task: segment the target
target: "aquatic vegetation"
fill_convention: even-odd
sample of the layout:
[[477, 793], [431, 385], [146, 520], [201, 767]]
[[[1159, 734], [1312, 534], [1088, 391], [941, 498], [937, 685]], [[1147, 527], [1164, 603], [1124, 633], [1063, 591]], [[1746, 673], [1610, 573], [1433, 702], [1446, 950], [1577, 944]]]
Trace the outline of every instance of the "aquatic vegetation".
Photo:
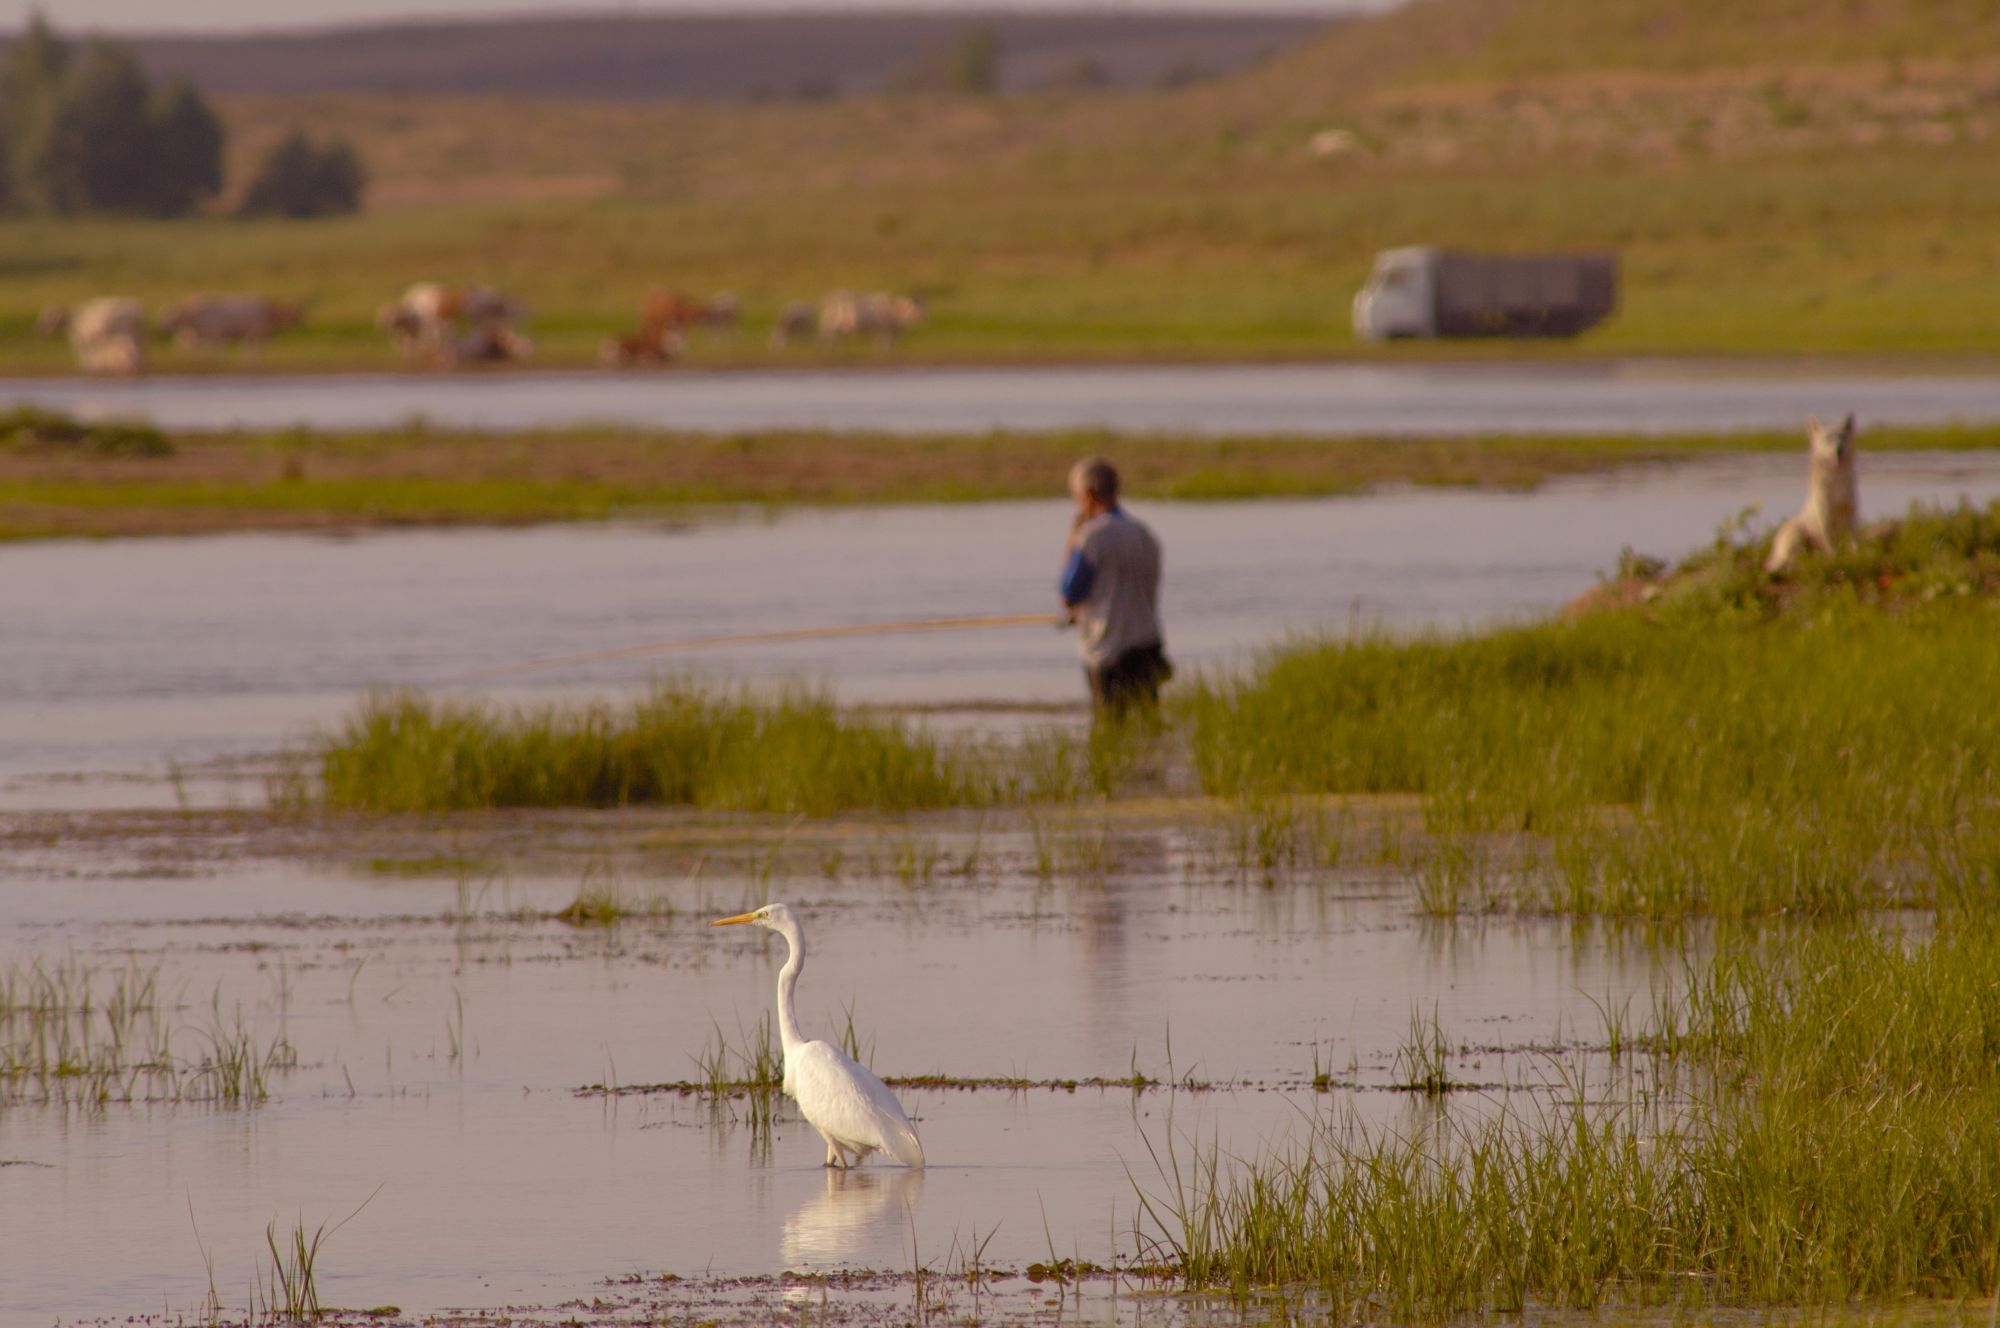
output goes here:
[[164, 432], [150, 424], [121, 421], [84, 422], [60, 412], [24, 405], [0, 413], [0, 451], [56, 458], [80, 456], [162, 458], [174, 455], [176, 448]]
[[1345, 840], [1343, 830], [1319, 800], [1271, 793], [1260, 788], [1240, 795], [1223, 814], [1221, 831], [1226, 863], [1235, 873], [1270, 883], [1298, 871], [1331, 870], [1341, 865]]
[[1912, 1295], [1989, 1296], [2000, 1276], [2000, 943], [1988, 928], [1968, 924], [1916, 945], [1897, 935], [1854, 929], [1742, 941], [1690, 978], [1683, 997], [1663, 1002], [1638, 1040], [1665, 1093], [1632, 1076], [1589, 1087], [1577, 1076], [1558, 1103], [1464, 1127], [1445, 1117], [1407, 1134], [1369, 1129], [1342, 1112], [1316, 1118], [1304, 1143], [1233, 1169], [1212, 1151], [1160, 1160], [1167, 1193], [1141, 1197], [1158, 1246], [1191, 1285], [1247, 1289], [1274, 1284], [1316, 1287], [1340, 1315], [1437, 1321], [1465, 1314], [1626, 1303], [1823, 1305]]
[[1434, 1006], [1427, 1018], [1419, 1010], [1412, 1008], [1407, 1037], [1395, 1054], [1392, 1071], [1392, 1087], [1431, 1098], [1439, 1096], [1456, 1088], [1448, 1069], [1450, 1050]]
[[320, 1244], [325, 1234], [324, 1224], [308, 1238], [301, 1219], [295, 1223], [285, 1247], [281, 1250], [275, 1221], [267, 1225], [266, 1234], [270, 1260], [262, 1290], [262, 1312], [265, 1317], [297, 1324], [317, 1320], [324, 1312], [318, 1295], [316, 1267]]
[[826, 696], [793, 690], [767, 702], [664, 682], [629, 704], [506, 710], [397, 692], [374, 695], [317, 750], [321, 794], [332, 807], [397, 811], [427, 811], [491, 807], [618, 806], [663, 803], [732, 810], [824, 814], [847, 808], [903, 809], [989, 802], [998, 795], [998, 783], [971, 751], [949, 748], [899, 723], [840, 712]]
[[[21, 1102], [97, 1107], [114, 1102], [170, 1101], [253, 1107], [268, 1098], [270, 1075], [296, 1066], [297, 1055], [283, 1031], [266, 1040], [250, 1028], [239, 1006], [225, 1016], [219, 990], [212, 998], [206, 1022], [191, 1022], [177, 999], [161, 992], [159, 967], [100, 968], [72, 957], [49, 963], [36, 960], [0, 968], [0, 1107]], [[196, 1050], [186, 1055], [179, 1048], [193, 1043]]]
[[[1500, 906], [1669, 920], [1694, 914], [1847, 916], [1889, 906], [1992, 901], [1996, 843], [1986, 827], [2000, 801], [2000, 772], [1985, 757], [2000, 741], [2000, 715], [1973, 703], [2000, 673], [1993, 601], [1980, 595], [1912, 596], [1887, 605], [1869, 601], [1834, 560], [1778, 611], [1721, 612], [1731, 596], [1657, 613], [1607, 613], [1466, 637], [1365, 635], [1276, 654], [1247, 682], [1200, 682], [1185, 702], [1197, 774], [1208, 791], [1240, 800], [1331, 793], [1412, 793], [1424, 799], [1423, 907], [1438, 914]], [[1906, 525], [1909, 541], [1949, 541], [1974, 523], [2000, 534], [2000, 516], [1944, 515]]]
[[586, 880], [570, 904], [548, 916], [575, 927], [606, 926], [633, 919], [672, 919], [676, 912], [671, 900], [662, 895], [643, 900], [629, 896], [612, 883], [599, 883]]

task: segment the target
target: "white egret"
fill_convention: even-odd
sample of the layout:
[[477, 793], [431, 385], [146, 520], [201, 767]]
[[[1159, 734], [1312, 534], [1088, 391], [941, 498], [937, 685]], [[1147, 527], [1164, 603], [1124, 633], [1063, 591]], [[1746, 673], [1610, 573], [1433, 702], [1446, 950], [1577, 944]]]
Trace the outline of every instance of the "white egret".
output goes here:
[[800, 927], [786, 903], [770, 903], [756, 910], [711, 922], [712, 926], [744, 924], [760, 926], [784, 936], [789, 956], [777, 979], [777, 1014], [784, 1061], [783, 1091], [797, 1103], [803, 1116], [827, 1142], [826, 1166], [846, 1167], [859, 1163], [870, 1152], [881, 1150], [909, 1167], [923, 1167], [925, 1158], [919, 1138], [893, 1094], [876, 1075], [827, 1041], [806, 1039], [800, 1032], [794, 1009], [794, 989], [805, 964], [806, 946]]

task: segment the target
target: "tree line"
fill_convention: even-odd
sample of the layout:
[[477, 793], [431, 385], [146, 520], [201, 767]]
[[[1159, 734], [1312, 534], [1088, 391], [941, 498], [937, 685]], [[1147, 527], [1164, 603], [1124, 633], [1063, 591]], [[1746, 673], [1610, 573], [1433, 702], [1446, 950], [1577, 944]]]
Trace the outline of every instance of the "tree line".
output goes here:
[[[217, 198], [224, 186], [225, 130], [199, 90], [184, 77], [153, 85], [128, 47], [98, 38], [74, 48], [37, 12], [0, 63], [0, 210], [57, 217], [97, 213], [152, 217], [185, 216]], [[352, 148], [339, 142], [317, 145], [297, 131], [274, 148], [255, 173], [237, 210], [244, 215], [314, 216], [358, 210], [366, 177]]]

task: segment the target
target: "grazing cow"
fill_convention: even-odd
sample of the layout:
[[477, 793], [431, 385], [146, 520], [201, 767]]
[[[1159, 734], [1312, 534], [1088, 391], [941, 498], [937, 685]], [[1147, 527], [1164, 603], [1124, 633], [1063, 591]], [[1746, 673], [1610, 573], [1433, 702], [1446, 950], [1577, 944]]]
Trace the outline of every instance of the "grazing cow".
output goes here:
[[723, 332], [733, 330], [739, 317], [739, 304], [733, 293], [723, 291], [705, 302], [679, 291], [656, 289], [648, 293], [640, 305], [641, 325], [684, 329], [701, 328]]
[[409, 287], [398, 300], [379, 309], [376, 323], [387, 332], [406, 359], [428, 361], [447, 368], [469, 363], [520, 360], [532, 355], [532, 342], [513, 327], [527, 312], [517, 300], [491, 287], [452, 287], [433, 282], [420, 282]]
[[477, 363], [506, 363], [524, 361], [532, 356], [534, 349], [533, 341], [504, 321], [491, 320], [474, 323], [450, 336], [437, 350], [437, 363], [446, 369]]
[[818, 326], [817, 312], [811, 304], [804, 302], [794, 302], [786, 305], [781, 309], [773, 328], [771, 341], [775, 348], [783, 348], [797, 341], [811, 338], [816, 334]]
[[45, 309], [36, 323], [45, 336], [66, 335], [79, 366], [84, 372], [130, 375], [143, 371], [145, 322], [143, 307], [136, 298], [122, 297], [97, 297], [77, 305]]
[[249, 294], [203, 294], [184, 299], [170, 308], [160, 320], [160, 331], [173, 337], [176, 345], [186, 350], [237, 343], [257, 347], [279, 332], [297, 325], [303, 316], [298, 305]]
[[640, 325], [637, 330], [607, 339], [600, 348], [600, 361], [608, 366], [617, 367], [670, 363], [685, 351], [687, 331], [698, 327], [725, 333], [733, 331], [740, 311], [735, 295], [725, 292], [703, 302], [678, 291], [655, 289], [645, 296], [640, 305]]
[[659, 324], [648, 324], [635, 332], [606, 339], [600, 349], [600, 361], [609, 367], [632, 367], [644, 364], [666, 364], [677, 358], [685, 347], [685, 338], [675, 327]]
[[660, 328], [689, 328], [701, 322], [704, 307], [701, 302], [679, 291], [656, 289], [648, 292], [641, 302], [640, 318], [642, 326]]
[[708, 330], [721, 334], [732, 334], [737, 326], [740, 314], [740, 304], [734, 292], [718, 292], [703, 304], [699, 324]]
[[881, 292], [855, 293], [837, 290], [822, 301], [819, 312], [819, 336], [824, 341], [844, 341], [871, 335], [883, 346], [891, 345], [922, 321], [925, 313], [922, 304], [912, 297]]
[[450, 310], [456, 303], [455, 294], [448, 288], [434, 281], [412, 284], [396, 301], [379, 307], [376, 319], [378, 327], [387, 332], [405, 358], [416, 358], [428, 347], [439, 343], [444, 339]]
[[1825, 555], [1852, 537], [1858, 522], [1858, 477], [1854, 444], [1856, 424], [1851, 412], [1837, 428], [1823, 425], [1816, 417], [1808, 416], [1809, 447], [1808, 498], [1798, 514], [1780, 525], [1764, 567], [1771, 574], [1784, 570], [1805, 544]]

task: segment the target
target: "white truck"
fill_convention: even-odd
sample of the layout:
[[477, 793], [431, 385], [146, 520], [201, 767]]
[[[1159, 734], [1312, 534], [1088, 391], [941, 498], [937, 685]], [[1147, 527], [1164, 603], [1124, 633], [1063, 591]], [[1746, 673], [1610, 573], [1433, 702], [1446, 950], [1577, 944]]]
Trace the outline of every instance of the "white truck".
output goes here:
[[1371, 276], [1353, 300], [1353, 327], [1358, 338], [1373, 341], [1408, 338], [1520, 336], [1571, 337], [1603, 320], [1617, 307], [1617, 258], [1612, 254], [1484, 255], [1420, 246], [1386, 250], [1378, 254]]

